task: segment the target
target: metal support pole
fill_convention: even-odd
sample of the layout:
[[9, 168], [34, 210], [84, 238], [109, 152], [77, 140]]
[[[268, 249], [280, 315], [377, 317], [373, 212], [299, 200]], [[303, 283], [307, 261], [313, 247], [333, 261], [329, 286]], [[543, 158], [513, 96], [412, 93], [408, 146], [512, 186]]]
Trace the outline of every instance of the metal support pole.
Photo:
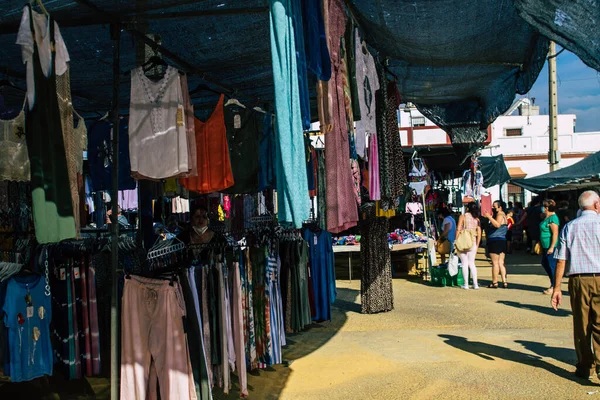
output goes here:
[[557, 108], [557, 81], [556, 58], [556, 46], [554, 41], [550, 41], [548, 61], [549, 87], [549, 150], [548, 157], [550, 172], [555, 171], [558, 167], [559, 158], [558, 151], [558, 129], [557, 117], [558, 113]]
[[111, 400], [118, 400], [120, 392], [119, 380], [120, 376], [119, 360], [120, 352], [118, 284], [118, 242], [119, 234], [118, 211], [118, 198], [119, 128], [120, 123], [119, 116], [119, 95], [120, 73], [120, 48], [121, 28], [120, 24], [111, 24], [111, 38], [114, 42], [113, 49], [113, 89], [112, 112], [111, 118], [113, 122], [112, 139], [112, 177], [111, 208], [112, 212], [111, 217], [112, 239], [111, 245], [112, 265], [112, 285], [111, 308], [111, 372], [110, 376], [111, 392]]
[[349, 273], [349, 280], [351, 283], [352, 279], [352, 252], [350, 252], [348, 253], [349, 257], [348, 263]]

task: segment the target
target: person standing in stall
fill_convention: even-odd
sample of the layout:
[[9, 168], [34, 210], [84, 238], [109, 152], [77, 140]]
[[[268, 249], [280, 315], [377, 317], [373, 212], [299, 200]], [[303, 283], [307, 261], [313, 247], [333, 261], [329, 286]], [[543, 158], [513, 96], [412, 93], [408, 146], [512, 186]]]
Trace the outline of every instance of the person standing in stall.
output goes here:
[[486, 238], [488, 251], [492, 261], [492, 283], [487, 287], [497, 289], [498, 287], [498, 276], [500, 273], [504, 289], [508, 288], [507, 275], [505, 265], [505, 256], [507, 249], [507, 244], [506, 235], [508, 231], [508, 220], [505, 211], [506, 207], [504, 201], [494, 201], [493, 206], [494, 214], [487, 212], [483, 215], [491, 223], [491, 228]]
[[[449, 250], [449, 254], [453, 253], [455, 238], [456, 240], [456, 223], [449, 209], [445, 207], [441, 207], [438, 212], [438, 216], [441, 220], [443, 217], [442, 228], [442, 232], [440, 236], [438, 245], [442, 243], [446, 240], [450, 242]], [[446, 260], [446, 253], [440, 253], [441, 259], [441, 263], [444, 264]]]
[[179, 237], [180, 240], [186, 244], [205, 244], [210, 242], [214, 236], [214, 232], [209, 229], [209, 223], [210, 221], [207, 208], [203, 206], [197, 206], [191, 213], [191, 221], [188, 229], [183, 232]]

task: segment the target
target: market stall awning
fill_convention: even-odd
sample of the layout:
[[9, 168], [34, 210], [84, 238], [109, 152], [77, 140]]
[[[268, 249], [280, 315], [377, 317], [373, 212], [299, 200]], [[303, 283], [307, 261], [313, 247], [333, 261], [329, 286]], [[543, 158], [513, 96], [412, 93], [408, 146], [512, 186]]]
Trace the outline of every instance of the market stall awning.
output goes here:
[[527, 173], [523, 171], [520, 167], [510, 167], [508, 168], [508, 172], [509, 174], [511, 179], [518, 179], [525, 178], [527, 175]]
[[497, 185], [501, 185], [511, 180], [511, 178], [505, 164], [503, 155], [496, 156], [479, 157], [478, 160], [483, 177], [483, 184], [484, 188], [492, 187]]
[[600, 151], [589, 156], [575, 164], [543, 175], [526, 179], [514, 179], [510, 182], [533, 192], [541, 192], [551, 190], [571, 190], [595, 186], [599, 186], [600, 170]]
[[[377, 0], [344, 0], [367, 42], [397, 81], [403, 100], [412, 102], [428, 117], [448, 132], [461, 159], [473, 149], [472, 143], [482, 143], [488, 135], [484, 128], [511, 106], [516, 94], [524, 94], [532, 87], [546, 59], [549, 37], [579, 56], [590, 66], [600, 69], [600, 46], [596, 38], [600, 35], [600, 8], [597, 0]], [[211, 89], [219, 91], [227, 87], [244, 103], [261, 104], [273, 102], [274, 94], [270, 47], [268, 2], [261, 0], [146, 0], [53, 0], [45, 2], [48, 10], [60, 26], [71, 56], [71, 76], [75, 107], [89, 117], [100, 116], [109, 109], [112, 96], [112, 42], [110, 38], [110, 24], [118, 20], [126, 29], [121, 45], [121, 67], [123, 74], [120, 90], [121, 113], [126, 114], [129, 97], [129, 76], [125, 73], [137, 64], [135, 42], [142, 32], [156, 36], [162, 47], [183, 61], [190, 75], [189, 90], [200, 89], [192, 97], [199, 117], [203, 118], [212, 112], [218, 96], [198, 85], [208, 83]], [[15, 44], [24, 2], [4, 1], [0, 3], [0, 71], [22, 90], [25, 85], [20, 50]], [[3, 95], [8, 106], [22, 106], [23, 92], [4, 88]], [[314, 121], [317, 117], [315, 84], [310, 82]]]

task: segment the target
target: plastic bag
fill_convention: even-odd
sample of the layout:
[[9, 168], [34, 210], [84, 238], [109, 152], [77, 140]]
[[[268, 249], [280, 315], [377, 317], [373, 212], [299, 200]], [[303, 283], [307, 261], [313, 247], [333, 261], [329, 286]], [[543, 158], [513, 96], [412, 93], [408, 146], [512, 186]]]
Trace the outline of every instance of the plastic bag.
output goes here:
[[454, 254], [450, 254], [448, 264], [448, 271], [450, 276], [456, 276], [458, 273], [459, 258], [457, 255], [453, 253]]

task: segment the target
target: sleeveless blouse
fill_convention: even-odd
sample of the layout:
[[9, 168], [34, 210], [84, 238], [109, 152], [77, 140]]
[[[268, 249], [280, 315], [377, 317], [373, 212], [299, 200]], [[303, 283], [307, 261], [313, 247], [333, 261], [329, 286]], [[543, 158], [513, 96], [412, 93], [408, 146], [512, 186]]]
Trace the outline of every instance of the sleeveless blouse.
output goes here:
[[175, 68], [168, 66], [161, 81], [155, 82], [146, 77], [142, 67], [131, 70], [131, 96], [129, 126], [129, 142], [131, 169], [133, 177], [155, 179], [164, 179], [190, 173], [190, 169], [187, 134], [185, 124], [184, 105], [181, 82], [178, 72]]
[[465, 213], [464, 216], [465, 217], [464, 228], [466, 230], [475, 230], [478, 228], [479, 224], [479, 220], [474, 218], [470, 213]]
[[224, 96], [221, 95], [218, 103], [212, 114], [205, 123], [195, 118], [195, 141], [196, 147], [198, 176], [182, 179], [180, 179], [181, 184], [188, 190], [200, 193], [208, 193], [221, 191], [234, 185], [234, 179], [230, 159], [224, 115]]
[[3, 153], [0, 159], [0, 180], [25, 182], [30, 180], [30, 165], [24, 129], [24, 113], [22, 110], [17, 117], [11, 120], [0, 120], [0, 147]]

